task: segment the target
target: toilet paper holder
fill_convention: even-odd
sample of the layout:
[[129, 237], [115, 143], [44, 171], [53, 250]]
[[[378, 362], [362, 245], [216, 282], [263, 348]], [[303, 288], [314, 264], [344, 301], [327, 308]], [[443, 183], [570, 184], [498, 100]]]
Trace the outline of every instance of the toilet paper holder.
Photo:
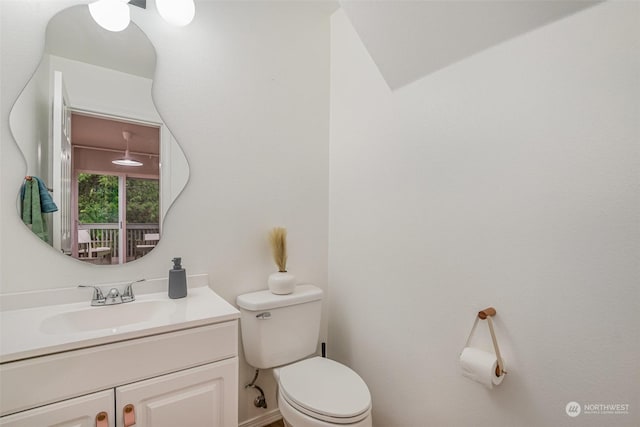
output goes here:
[[495, 374], [498, 378], [502, 375], [507, 373], [504, 369], [504, 365], [499, 348], [496, 336], [493, 325], [492, 317], [496, 315], [497, 311], [493, 307], [489, 307], [485, 309], [480, 311], [479, 311], [475, 319], [475, 321], [466, 342], [465, 347], [468, 347], [477, 326], [480, 320], [487, 320], [488, 325], [493, 344], [493, 345], [497, 360], [497, 363], [495, 371]]

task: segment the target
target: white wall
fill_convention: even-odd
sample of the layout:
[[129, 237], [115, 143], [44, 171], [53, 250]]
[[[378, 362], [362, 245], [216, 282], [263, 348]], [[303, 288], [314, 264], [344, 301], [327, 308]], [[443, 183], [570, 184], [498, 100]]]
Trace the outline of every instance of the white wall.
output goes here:
[[151, 122], [161, 122], [160, 118], [153, 103], [152, 94], [153, 80], [123, 72], [53, 55], [48, 55], [50, 59], [50, 71], [52, 75], [54, 70], [62, 72], [70, 103], [73, 108], [82, 110], [95, 111], [123, 117], [128, 117]]
[[390, 88], [397, 89], [424, 76], [499, 43], [591, 6], [602, 0], [554, 1], [527, 0], [507, 1], [484, 0], [478, 1], [454, 1], [438, 0], [420, 1], [394, 0], [362, 1], [342, 0], [340, 4]]
[[[331, 91], [329, 265], [330, 298], [329, 355], [352, 366], [367, 382], [373, 394], [374, 422], [376, 427], [455, 426], [636, 426], [640, 424], [638, 383], [639, 317], [640, 196], [638, 192], [640, 70], [639, 3], [609, 1], [502, 44], [432, 74], [392, 93], [343, 12], [332, 16], [331, 51]], [[491, 392], [461, 376], [457, 359], [478, 310], [490, 305], [497, 307], [496, 330], [509, 373], [501, 386]], [[630, 404], [630, 415], [582, 415], [576, 420], [564, 414], [569, 402]], [[484, 324], [475, 345], [491, 349]]]
[[[163, 239], [157, 248], [142, 259], [118, 268], [90, 266], [62, 257], [40, 241], [19, 221], [14, 202], [26, 168], [8, 128], [9, 110], [41, 60], [46, 22], [58, 11], [78, 1], [1, 1], [1, 71], [0, 157], [1, 165], [0, 196], [0, 289], [4, 293], [33, 289], [64, 287], [85, 283], [103, 283], [142, 277], [162, 277], [168, 274], [173, 256], [181, 256], [189, 273], [209, 273], [213, 289], [232, 303], [238, 294], [266, 288], [267, 275], [275, 270], [269, 252], [267, 237], [270, 227], [281, 225], [289, 228], [290, 270], [300, 279], [327, 288], [329, 51], [329, 15], [331, 11], [326, 2], [196, 2], [197, 16], [191, 25], [182, 29], [168, 26], [159, 19], [151, 1], [147, 12], [133, 7], [132, 17], [146, 32], [157, 50], [158, 61], [153, 94], [159, 113], [185, 151], [191, 170], [190, 182], [166, 217]], [[240, 421], [247, 420], [265, 411], [253, 407], [254, 390], [245, 391], [241, 385], [250, 380], [254, 371], [242, 364], [240, 374]], [[267, 390], [270, 408], [276, 408], [273, 380], [267, 371], [258, 382]]]
[[49, 150], [49, 107], [50, 103], [49, 88], [49, 55], [46, 55], [27, 86], [13, 106], [11, 118], [12, 125], [11, 130], [13, 137], [18, 141], [29, 141], [29, 150], [23, 150], [24, 157], [28, 167], [27, 174], [48, 179], [50, 170], [48, 166]]

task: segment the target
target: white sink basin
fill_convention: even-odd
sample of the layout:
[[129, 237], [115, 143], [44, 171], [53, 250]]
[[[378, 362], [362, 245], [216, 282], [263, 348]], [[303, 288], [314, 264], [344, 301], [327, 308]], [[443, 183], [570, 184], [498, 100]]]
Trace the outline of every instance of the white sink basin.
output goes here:
[[151, 322], [163, 316], [169, 316], [176, 310], [172, 300], [151, 300], [149, 301], [137, 301], [115, 305], [99, 307], [88, 307], [84, 309], [59, 313], [43, 319], [39, 329], [43, 332], [49, 334], [65, 334], [97, 330], [109, 329], [114, 332], [119, 327], [145, 322]]
[[[188, 296], [180, 299], [168, 299], [165, 279], [155, 279], [147, 281], [146, 288], [154, 286], [163, 290], [159, 292], [137, 294], [135, 301], [123, 304], [95, 307], [90, 306], [86, 293], [80, 291], [75, 287], [61, 290], [44, 291], [49, 298], [60, 298], [60, 291], [65, 296], [82, 296], [82, 302], [76, 302], [0, 310], [0, 363], [4, 363], [53, 353], [88, 347], [216, 323], [239, 318], [239, 314], [237, 310], [208, 287], [208, 277], [204, 276], [190, 276]], [[33, 297], [33, 293], [26, 292], [24, 296], [26, 300]]]

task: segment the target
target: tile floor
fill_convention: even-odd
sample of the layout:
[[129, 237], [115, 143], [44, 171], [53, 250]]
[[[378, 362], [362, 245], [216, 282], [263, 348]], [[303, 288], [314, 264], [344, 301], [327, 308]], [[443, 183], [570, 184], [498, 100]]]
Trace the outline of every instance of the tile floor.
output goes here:
[[264, 427], [284, 427], [284, 424], [282, 420], [279, 420]]

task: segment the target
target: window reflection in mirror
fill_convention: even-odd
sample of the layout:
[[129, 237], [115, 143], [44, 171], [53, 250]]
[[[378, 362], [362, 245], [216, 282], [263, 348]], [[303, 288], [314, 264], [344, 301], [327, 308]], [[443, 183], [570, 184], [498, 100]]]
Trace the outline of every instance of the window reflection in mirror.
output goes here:
[[[159, 180], [124, 176], [78, 173], [77, 178], [78, 189], [77, 206], [79, 232], [85, 237], [79, 240], [78, 252], [75, 256], [82, 261], [105, 264], [129, 262], [144, 255], [154, 248], [159, 238]], [[126, 217], [121, 218], [120, 200], [126, 200]], [[104, 253], [94, 250], [91, 254], [93, 248], [103, 248]], [[123, 176], [126, 184], [123, 188], [120, 184]], [[124, 240], [119, 240], [122, 232]]]
[[[132, 261], [149, 252], [159, 240], [160, 230], [160, 200], [159, 151], [160, 127], [122, 121], [116, 119], [83, 114], [71, 114], [72, 171], [71, 175], [72, 201], [72, 213], [71, 222], [77, 224], [78, 236], [83, 235], [71, 252], [74, 257], [82, 261], [97, 264], [120, 264]], [[147, 239], [148, 235], [158, 236], [152, 240]], [[93, 248], [102, 248], [99, 252]], [[122, 163], [123, 158], [129, 161]]]

